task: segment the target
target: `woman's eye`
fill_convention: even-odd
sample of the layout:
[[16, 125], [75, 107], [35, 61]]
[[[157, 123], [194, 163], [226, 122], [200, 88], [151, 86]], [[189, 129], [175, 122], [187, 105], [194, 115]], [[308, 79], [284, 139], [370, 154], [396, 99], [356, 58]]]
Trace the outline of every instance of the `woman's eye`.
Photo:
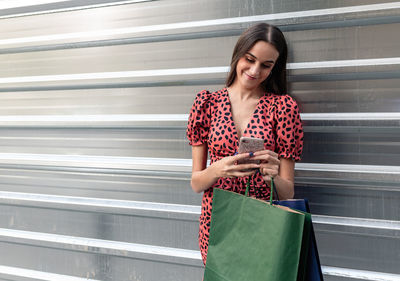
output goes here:
[[268, 65], [262, 64], [263, 69], [264, 68], [268, 68], [266, 69], [270, 68], [270, 65]]
[[250, 58], [246, 58], [247, 61], [250, 62], [254, 62], [254, 60]]

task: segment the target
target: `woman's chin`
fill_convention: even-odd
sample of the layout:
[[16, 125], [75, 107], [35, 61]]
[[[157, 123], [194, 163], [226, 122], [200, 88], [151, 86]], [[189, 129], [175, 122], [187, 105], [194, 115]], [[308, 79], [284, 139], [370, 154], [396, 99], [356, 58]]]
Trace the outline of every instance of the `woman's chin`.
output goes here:
[[244, 81], [244, 83], [241, 83], [242, 87], [247, 90], [254, 90], [258, 88], [259, 88], [260, 84], [253, 81]]

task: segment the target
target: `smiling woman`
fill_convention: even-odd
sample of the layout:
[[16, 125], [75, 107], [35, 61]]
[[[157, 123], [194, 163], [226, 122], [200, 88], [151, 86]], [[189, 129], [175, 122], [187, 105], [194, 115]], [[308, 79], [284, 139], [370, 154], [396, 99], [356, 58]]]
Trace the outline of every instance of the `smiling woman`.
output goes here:
[[271, 70], [280, 54], [272, 44], [262, 41], [258, 41], [243, 57], [239, 59], [236, 68], [236, 72], [235, 72], [237, 76], [232, 85], [227, 85], [233, 87], [235, 83], [242, 84], [239, 87], [246, 89], [251, 89], [259, 86], [262, 82], [266, 80], [271, 73]]
[[[294, 198], [294, 162], [300, 160], [303, 144], [303, 131], [297, 104], [286, 92], [286, 73], [287, 45], [282, 32], [276, 27], [266, 24], [258, 24], [245, 31], [238, 40], [233, 53], [230, 72], [226, 82], [226, 87], [213, 93], [206, 91], [198, 93], [190, 113], [187, 131], [187, 136], [192, 147], [192, 189], [197, 192], [204, 192], [200, 220], [199, 240], [202, 257], [205, 265], [207, 255], [213, 193], [213, 188], [220, 188], [244, 194], [247, 181], [253, 182], [249, 195], [267, 201], [270, 197], [269, 181], [274, 178], [277, 190], [281, 199]], [[242, 136], [264, 139], [264, 150], [253, 153], [237, 154], [239, 141]], [[210, 156], [210, 166], [206, 165], [208, 152]], [[260, 160], [250, 163], [242, 160], [250, 160]]]
[[[277, 94], [281, 94], [286, 93], [287, 88], [286, 83], [286, 78], [287, 46], [285, 38], [282, 32], [277, 27], [263, 23], [254, 26], [246, 30], [240, 37], [234, 49], [230, 66], [231, 68], [226, 81], [226, 86], [231, 86], [234, 82], [236, 78], [237, 66], [238, 62], [245, 56], [248, 55], [252, 56], [251, 51], [252, 47], [256, 47], [257, 43], [264, 43], [270, 45], [266, 49], [266, 51], [272, 52], [271, 56], [276, 56], [276, 51], [278, 52], [278, 56], [275, 61], [271, 57], [272, 67], [274, 68], [274, 72], [270, 74], [271, 76], [268, 80], [263, 80], [259, 87], [263, 88], [265, 92], [273, 92]], [[257, 50], [263, 49], [261, 45]]]

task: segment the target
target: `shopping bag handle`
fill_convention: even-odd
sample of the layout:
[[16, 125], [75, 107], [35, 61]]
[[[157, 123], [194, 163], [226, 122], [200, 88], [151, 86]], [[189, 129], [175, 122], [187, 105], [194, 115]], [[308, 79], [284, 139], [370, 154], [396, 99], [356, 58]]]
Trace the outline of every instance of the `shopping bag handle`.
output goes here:
[[[273, 200], [274, 186], [274, 181], [272, 177], [271, 176], [271, 181], [270, 185], [271, 189], [270, 194], [270, 202], [271, 206], [273, 204]], [[245, 196], [248, 197], [248, 195], [250, 187], [250, 177], [247, 181], [246, 186]]]
[[274, 186], [274, 181], [272, 176], [271, 178], [270, 187], [271, 187], [270, 196], [270, 203], [272, 206], [273, 202]]

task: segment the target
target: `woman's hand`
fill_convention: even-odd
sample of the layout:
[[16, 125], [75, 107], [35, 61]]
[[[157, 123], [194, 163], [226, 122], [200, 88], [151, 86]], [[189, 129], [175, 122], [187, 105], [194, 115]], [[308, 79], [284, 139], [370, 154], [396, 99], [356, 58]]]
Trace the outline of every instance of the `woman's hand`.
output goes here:
[[254, 158], [247, 153], [226, 157], [214, 162], [210, 166], [206, 167], [207, 163], [207, 153], [208, 149], [206, 144], [196, 146], [192, 146], [192, 170], [191, 185], [193, 190], [198, 193], [205, 191], [209, 188], [222, 177], [228, 178], [249, 176], [255, 173], [260, 168], [260, 164], [236, 164], [241, 160], [248, 160]]
[[259, 169], [262, 176], [265, 181], [268, 182], [279, 174], [280, 162], [279, 157], [278, 159], [278, 154], [272, 151], [268, 150], [264, 150], [256, 152], [255, 152], [253, 157], [250, 159], [255, 160], [260, 160], [260, 167]]
[[238, 164], [238, 161], [243, 160], [245, 161], [255, 159], [250, 153], [243, 153], [237, 155], [225, 157], [215, 162], [211, 165], [216, 174], [216, 177], [220, 178], [221, 177], [229, 178], [238, 177], [243, 177], [252, 175], [261, 167], [260, 164], [251, 163], [243, 164]]

